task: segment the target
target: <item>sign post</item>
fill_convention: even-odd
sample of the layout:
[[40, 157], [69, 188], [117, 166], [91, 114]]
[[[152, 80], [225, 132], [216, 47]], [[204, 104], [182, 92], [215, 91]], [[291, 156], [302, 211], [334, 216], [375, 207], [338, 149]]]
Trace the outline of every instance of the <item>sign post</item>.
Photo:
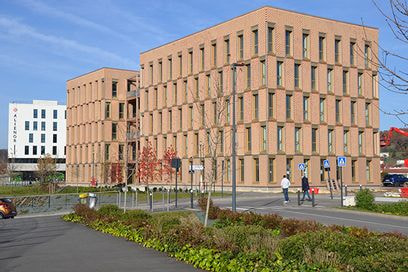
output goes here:
[[193, 167], [193, 162], [191, 159], [190, 163], [190, 167], [189, 171], [191, 175], [191, 180], [190, 197], [190, 206], [192, 210], [194, 206], [193, 203], [193, 176], [194, 172]]
[[175, 188], [175, 208], [177, 208], [178, 202], [178, 188], [177, 179], [178, 171], [181, 165], [181, 161], [179, 157], [178, 159], [177, 157], [172, 159], [171, 164], [172, 168], [175, 168], [176, 170]]
[[333, 198], [333, 188], [332, 183], [330, 177], [330, 166], [329, 159], [328, 161], [327, 159], [323, 161], [324, 167], [324, 169], [328, 171], [328, 180], [330, 192], [330, 196], [332, 200]]
[[340, 169], [341, 166], [341, 170], [340, 175], [341, 173], [340, 179], [341, 185], [340, 183], [341, 189], [341, 207], [343, 207], [343, 169], [346, 165], [346, 157], [342, 156], [338, 157], [337, 158], [337, 165]]

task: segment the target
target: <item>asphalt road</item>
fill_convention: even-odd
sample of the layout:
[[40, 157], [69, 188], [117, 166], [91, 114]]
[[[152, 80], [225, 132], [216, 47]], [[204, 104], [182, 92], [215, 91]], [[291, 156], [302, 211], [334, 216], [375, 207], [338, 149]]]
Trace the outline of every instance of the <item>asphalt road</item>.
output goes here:
[[93, 271], [101, 272], [124, 271], [172, 271], [176, 272], [191, 271], [198, 271], [189, 265], [178, 261], [154, 250], [141, 247], [137, 244], [92, 230], [82, 225], [64, 222], [57, 216], [40, 217], [0, 220], [0, 272], [7, 272], [11, 271], [32, 272]]
[[[302, 206], [298, 206], [296, 195], [291, 195], [291, 202], [287, 205], [283, 204], [282, 196], [278, 194], [263, 195], [256, 194], [237, 195], [237, 211], [251, 211], [263, 214], [268, 213], [276, 213], [288, 218], [293, 218], [305, 220], [314, 220], [327, 225], [339, 225], [363, 227], [373, 231], [386, 232], [399, 232], [408, 235], [408, 217], [394, 216], [364, 212], [345, 210], [334, 208], [339, 206], [340, 199], [330, 200], [328, 196], [316, 196], [316, 207], [312, 207], [311, 203], [306, 201]], [[227, 199], [219, 200], [214, 201], [217, 206], [231, 208], [231, 196]]]

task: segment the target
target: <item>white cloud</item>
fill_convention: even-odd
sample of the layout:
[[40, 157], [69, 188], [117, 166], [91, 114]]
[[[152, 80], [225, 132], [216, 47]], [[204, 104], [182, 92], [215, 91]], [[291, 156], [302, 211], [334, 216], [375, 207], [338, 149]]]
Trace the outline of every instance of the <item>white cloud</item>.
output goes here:
[[83, 53], [106, 62], [107, 61], [112, 62], [115, 64], [124, 66], [128, 68], [136, 68], [136, 63], [128, 59], [111, 52], [102, 49], [94, 46], [85, 45], [74, 40], [68, 39], [61, 37], [42, 33], [30, 26], [22, 23], [14, 19], [7, 18], [0, 15], [0, 31], [7, 32], [9, 35], [26, 39], [27, 38], [43, 42], [52, 46], [58, 49], [67, 49]]
[[94, 22], [84, 18], [68, 12], [63, 11], [60, 9], [49, 6], [44, 3], [39, 1], [29, 0], [20, 0], [19, 3], [28, 8], [42, 14], [64, 20], [74, 24], [104, 33], [106, 33], [119, 38], [128, 42], [132, 44], [136, 44], [136, 39], [131, 39], [127, 36], [104, 25], [100, 24]]

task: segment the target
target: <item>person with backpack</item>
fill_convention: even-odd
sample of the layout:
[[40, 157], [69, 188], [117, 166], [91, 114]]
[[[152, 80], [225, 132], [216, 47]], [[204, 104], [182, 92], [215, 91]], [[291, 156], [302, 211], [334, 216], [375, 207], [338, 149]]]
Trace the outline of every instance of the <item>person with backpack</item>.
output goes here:
[[313, 199], [310, 196], [309, 191], [310, 187], [309, 184], [308, 179], [305, 174], [302, 178], [302, 186], [303, 196], [301, 200], [302, 201], [304, 201], [306, 195], [308, 199], [306, 200], [310, 201]]

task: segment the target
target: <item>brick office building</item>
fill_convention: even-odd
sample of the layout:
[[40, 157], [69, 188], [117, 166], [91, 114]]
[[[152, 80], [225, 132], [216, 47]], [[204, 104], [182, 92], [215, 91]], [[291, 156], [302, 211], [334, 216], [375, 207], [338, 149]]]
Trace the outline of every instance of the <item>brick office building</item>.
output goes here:
[[[327, 158], [332, 166], [331, 178], [340, 177], [334, 166], [336, 156], [345, 155], [348, 161], [343, 173], [345, 184], [380, 184], [378, 91], [377, 68], [372, 61], [378, 50], [378, 29], [269, 7], [263, 7], [256, 10], [150, 50], [140, 54], [141, 74], [140, 105], [141, 147], [149, 140], [156, 149], [160, 158], [167, 147], [173, 144], [182, 160], [182, 183], [189, 184], [188, 164], [204, 161], [205, 171], [217, 169], [217, 187], [222, 183], [230, 187], [231, 177], [231, 119], [232, 63], [241, 63], [246, 65], [237, 69], [237, 187], [261, 187], [278, 185], [283, 174], [289, 173], [293, 183], [299, 186], [301, 173], [297, 168], [297, 163], [305, 163], [310, 182], [315, 185], [323, 185], [328, 173], [322, 170], [322, 161]], [[211, 138], [213, 131], [223, 139], [218, 144], [216, 168], [211, 168]], [[222, 120], [217, 120], [221, 102], [226, 106]]]
[[93, 178], [100, 184], [112, 184], [125, 181], [127, 175], [124, 169], [128, 168], [124, 156], [132, 154], [131, 146], [132, 136], [127, 133], [127, 122], [136, 116], [136, 112], [127, 103], [127, 97], [133, 98], [135, 94], [134, 90], [138, 87], [139, 75], [137, 71], [108, 68], [102, 68], [74, 78], [67, 81], [67, 167], [66, 183], [71, 184], [89, 185]]

